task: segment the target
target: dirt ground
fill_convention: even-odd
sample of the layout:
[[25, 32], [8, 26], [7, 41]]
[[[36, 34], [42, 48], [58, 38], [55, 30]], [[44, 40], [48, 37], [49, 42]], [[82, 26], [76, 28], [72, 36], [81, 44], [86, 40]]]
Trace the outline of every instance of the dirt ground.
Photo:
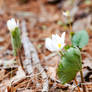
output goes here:
[[[52, 34], [57, 34], [61, 35], [64, 32], [66, 32], [66, 43], [70, 45], [70, 41], [69, 32], [71, 31], [69, 27], [68, 18], [63, 15], [63, 11], [69, 10], [70, 11], [71, 19], [72, 29], [75, 33], [81, 30], [85, 30], [88, 32], [89, 36], [89, 42], [87, 46], [83, 48], [82, 52], [83, 64], [83, 72], [85, 81], [85, 85], [87, 88], [87, 92], [92, 92], [92, 1], [90, 0], [61, 0], [57, 2], [54, 1], [56, 0], [28, 0], [28, 2], [23, 4], [22, 0], [0, 0], [0, 92], [41, 92], [45, 85], [48, 90], [47, 92], [78, 92], [78, 90], [76, 86], [74, 81], [71, 82], [65, 85], [62, 85], [58, 79], [56, 75], [56, 71], [59, 60], [59, 56], [55, 53], [52, 53], [45, 48], [45, 40], [47, 37], [51, 37]], [[38, 60], [43, 70], [41, 72], [36, 66], [35, 61], [30, 61], [32, 64], [33, 73], [29, 73], [27, 69], [28, 65], [24, 63], [26, 78], [23, 74], [19, 68], [18, 64], [16, 62], [16, 58], [13, 56], [11, 42], [10, 34], [6, 25], [7, 20], [11, 18], [16, 18], [16, 20], [19, 20], [21, 33], [22, 35], [22, 30], [26, 28], [29, 40], [36, 50], [33, 51], [37, 53], [37, 55], [39, 60]], [[23, 63], [26, 58], [24, 50], [24, 48], [22, 48], [22, 52], [24, 53], [22, 55]], [[79, 72], [76, 77], [77, 81], [81, 83]], [[45, 73], [47, 79], [45, 79], [40, 75], [45, 75], [43, 74]], [[80, 86], [81, 92], [82, 92], [82, 86]], [[36, 57], [35, 55], [34, 57], [30, 57], [31, 59]], [[71, 90], [75, 87], [74, 91]], [[24, 27], [23, 25], [24, 22]], [[28, 47], [31, 48], [33, 47]], [[42, 91], [45, 92], [47, 91]]]

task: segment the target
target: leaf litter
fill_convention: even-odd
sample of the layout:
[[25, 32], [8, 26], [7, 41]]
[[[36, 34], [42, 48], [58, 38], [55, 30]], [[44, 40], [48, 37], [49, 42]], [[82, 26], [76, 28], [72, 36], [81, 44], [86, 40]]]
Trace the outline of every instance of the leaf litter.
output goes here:
[[[75, 2], [70, 2], [74, 0], [68, 0], [52, 5], [53, 4], [47, 2], [47, 0], [29, 0], [28, 3], [20, 4], [18, 1], [19, 0], [6, 0], [5, 4], [3, 1], [4, 0], [1, 0], [0, 18], [1, 22], [0, 23], [0, 91], [3, 92], [11, 92], [15, 91], [22, 92], [40, 92], [46, 86], [45, 90], [46, 89], [48, 89], [48, 92], [65, 92], [65, 91], [69, 92], [75, 87], [75, 83], [73, 81], [70, 83], [65, 85], [61, 85], [60, 81], [57, 79], [56, 74], [56, 70], [58, 62], [58, 57], [56, 54], [52, 55], [51, 56], [51, 52], [50, 52], [45, 48], [44, 43], [45, 38], [46, 38], [52, 35], [50, 34], [56, 34], [54, 33], [60, 34], [65, 31], [66, 31], [67, 35], [66, 38], [67, 43], [71, 43], [69, 41], [68, 32], [69, 34], [69, 29], [65, 29], [65, 25], [66, 26], [68, 26], [65, 21], [65, 24], [64, 22], [65, 18], [62, 14], [61, 12], [68, 9], [72, 14], [71, 14], [73, 19], [72, 24], [73, 22], [72, 28], [73, 26], [73, 31], [77, 32], [78, 31], [82, 29], [84, 29], [88, 31], [90, 38], [88, 45], [84, 48], [83, 49], [83, 69], [85, 81], [89, 83], [89, 84], [86, 85], [87, 87], [88, 92], [91, 92], [92, 90], [92, 64], [91, 60], [92, 54], [92, 48], [91, 50], [92, 44], [92, 32], [91, 26], [92, 26], [90, 18], [91, 18], [92, 14], [90, 13], [92, 9], [90, 8], [92, 7], [91, 4], [88, 4], [84, 2], [81, 0], [75, 0]], [[32, 71], [29, 75], [28, 72], [29, 71], [22, 71], [16, 63], [12, 61], [16, 61], [12, 54], [12, 50], [11, 46], [9, 33], [7, 28], [6, 27], [6, 21], [12, 17], [16, 17], [17, 20], [18, 18], [22, 24], [23, 20], [22, 22], [23, 19], [26, 23], [27, 32], [29, 40], [31, 41], [37, 51], [37, 55], [39, 56], [40, 62], [36, 63], [37, 64], [34, 64], [33, 57], [30, 58], [32, 66], [33, 72]], [[41, 76], [44, 71], [47, 76], [49, 77], [45, 81], [44, 78]], [[64, 26], [60, 25], [57, 24], [58, 21], [63, 21]], [[40, 67], [41, 64], [41, 66], [43, 70], [39, 71], [39, 70], [36, 66], [36, 65]], [[26, 58], [24, 54], [24, 47], [23, 49], [23, 60], [27, 59]], [[29, 63], [27, 63], [25, 67], [25, 69], [29, 69], [28, 66]], [[88, 17], [83, 16], [85, 12], [86, 15], [88, 15]], [[46, 82], [48, 84], [43, 84], [47, 81], [48, 80], [48, 83]], [[40, 48], [38, 48], [38, 44], [40, 44]], [[77, 88], [75, 88], [75, 91], [77, 92]], [[60, 8], [57, 7], [61, 6]], [[79, 11], [80, 9], [80, 12], [76, 12]], [[33, 52], [29, 53], [32, 54], [32, 53]], [[38, 63], [40, 63], [40, 65], [39, 65]], [[80, 76], [76, 77], [79, 78], [79, 77]], [[72, 9], [75, 8], [74, 10]], [[87, 8], [88, 10], [85, 9]], [[81, 26], [78, 25], [80, 24]], [[51, 0], [53, 1], [55, 0]]]

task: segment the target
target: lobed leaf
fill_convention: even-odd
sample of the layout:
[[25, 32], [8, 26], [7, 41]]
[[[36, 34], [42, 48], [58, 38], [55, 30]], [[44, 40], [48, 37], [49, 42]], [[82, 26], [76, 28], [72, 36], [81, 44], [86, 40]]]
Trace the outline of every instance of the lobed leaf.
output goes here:
[[88, 42], [89, 37], [87, 32], [83, 30], [79, 32], [77, 32], [72, 36], [71, 41], [73, 46], [78, 46], [76, 47], [82, 48], [89, 43]]
[[61, 61], [58, 67], [57, 72], [58, 77], [61, 81], [62, 84], [68, 83], [69, 82], [75, 78], [77, 72], [81, 70], [82, 66], [81, 59], [81, 54], [79, 49], [78, 48], [74, 48], [72, 47], [68, 49], [64, 54], [65, 55], [61, 57]]

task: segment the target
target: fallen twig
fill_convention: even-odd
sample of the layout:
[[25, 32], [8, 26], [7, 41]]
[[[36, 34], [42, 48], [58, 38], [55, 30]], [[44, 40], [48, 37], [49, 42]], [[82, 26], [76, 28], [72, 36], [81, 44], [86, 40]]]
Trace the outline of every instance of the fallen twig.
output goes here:
[[71, 91], [72, 92], [73, 92], [75, 88], [81, 85], [91, 85], [92, 83], [92, 82], [87, 82], [85, 83], [80, 83], [74, 87]]
[[[40, 72], [41, 72], [41, 74], [42, 77], [44, 81], [43, 86], [42, 92], [48, 92], [48, 79], [47, 75], [44, 70], [40, 63], [40, 61], [37, 54], [36, 50], [32, 43], [30, 41], [28, 37], [27, 36], [26, 28], [26, 24], [25, 21], [22, 21], [24, 29], [23, 28], [23, 32], [24, 36], [21, 38], [23, 38], [25, 42], [25, 39], [23, 37], [25, 37], [26, 39], [26, 43], [28, 43], [25, 45], [28, 45], [29, 43], [29, 48], [27, 48], [28, 52], [28, 53], [25, 53], [29, 56], [27, 57], [30, 58], [29, 54], [28, 55], [29, 52], [30, 51], [33, 62], [33, 65], [36, 65], [36, 67], [39, 71]], [[41, 71], [43, 71], [42, 73]], [[22, 40], [22, 42], [23, 42], [23, 41]], [[26, 66], [25, 65], [25, 67], [26, 67]], [[45, 80], [46, 80], [46, 81], [45, 82]], [[28, 47], [28, 46], [27, 46], [27, 47]]]
[[25, 69], [26, 70], [28, 74], [32, 74], [33, 72], [32, 65], [31, 61], [32, 63], [31, 58], [31, 53], [30, 49], [31, 47], [30, 42], [27, 36], [25, 24], [25, 21], [22, 21], [22, 33], [23, 31], [22, 36], [22, 41], [24, 49], [25, 57], [26, 58], [23, 63], [25, 64], [23, 64]]

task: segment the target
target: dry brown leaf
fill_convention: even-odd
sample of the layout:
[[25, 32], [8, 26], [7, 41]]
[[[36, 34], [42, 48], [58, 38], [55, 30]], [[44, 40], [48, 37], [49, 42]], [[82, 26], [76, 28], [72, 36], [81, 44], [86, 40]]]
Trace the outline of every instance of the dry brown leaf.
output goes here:
[[0, 72], [0, 80], [2, 80], [2, 79], [5, 75], [5, 70], [3, 68]]
[[11, 80], [11, 82], [15, 83], [20, 80], [26, 77], [25, 73], [22, 69], [20, 65], [18, 68], [18, 71], [16, 72], [16, 76], [14, 76]]
[[48, 67], [48, 76], [52, 79], [56, 79], [56, 67]]

